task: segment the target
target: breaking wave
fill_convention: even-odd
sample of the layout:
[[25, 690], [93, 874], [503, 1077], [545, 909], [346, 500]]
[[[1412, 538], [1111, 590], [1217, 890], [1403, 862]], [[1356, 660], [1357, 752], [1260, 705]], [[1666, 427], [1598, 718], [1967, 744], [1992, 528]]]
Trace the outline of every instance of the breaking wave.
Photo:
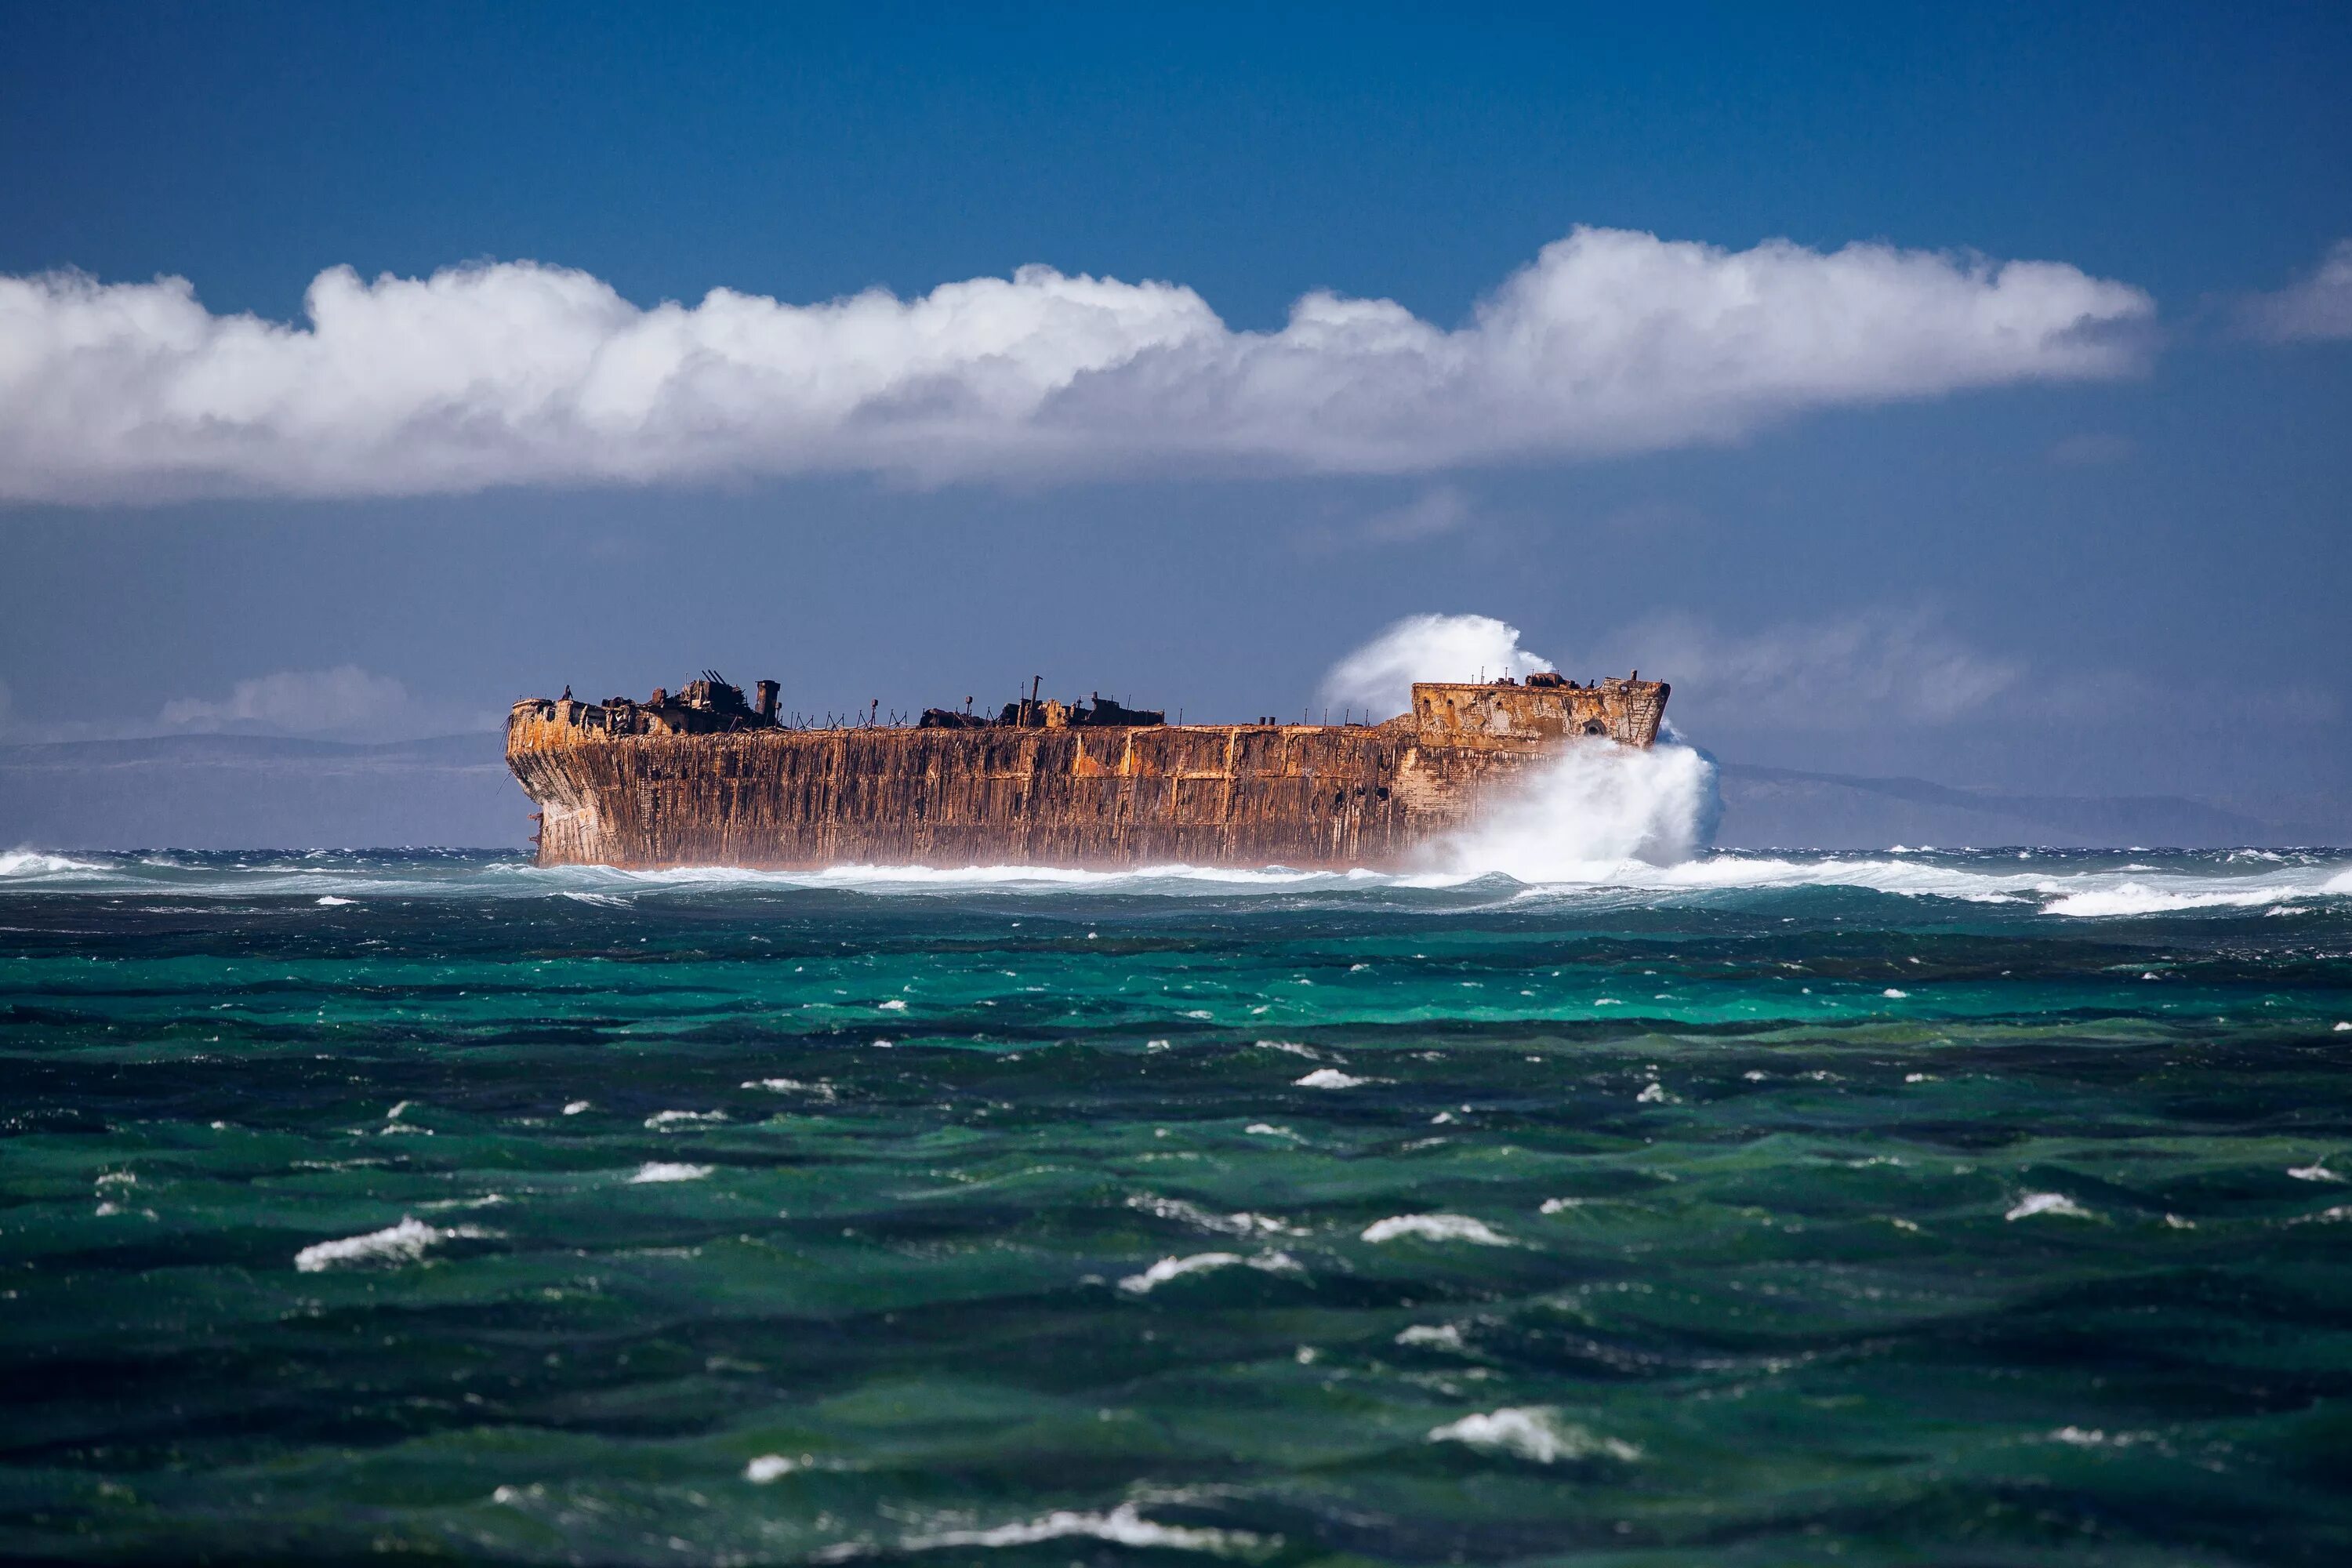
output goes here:
[[1997, 906], [2013, 912], [2077, 920], [2287, 912], [2352, 897], [2352, 858], [2340, 851], [1914, 850], [1799, 854], [1705, 849], [1716, 805], [1713, 763], [1693, 748], [1664, 743], [1644, 754], [1611, 748], [1567, 759], [1473, 829], [1434, 847], [1430, 866], [1406, 873], [1161, 866], [1111, 872], [1024, 866], [841, 866], [812, 873], [719, 868], [634, 872], [597, 867], [537, 868], [517, 854], [495, 852], [52, 853], [23, 848], [0, 854], [0, 899], [149, 896], [193, 910], [192, 900], [280, 900], [288, 913], [371, 929], [386, 903], [408, 900], [558, 901], [586, 918], [626, 919], [646, 900], [834, 895], [1064, 901], [1079, 897], [1209, 900], [1276, 910], [1337, 901], [1354, 907], [1474, 910], [1601, 900], [1664, 908], [1804, 890], [1848, 890]]
[[0, 851], [0, 884], [36, 882], [52, 879], [69, 879], [91, 874], [102, 874], [109, 868], [103, 865], [30, 849]]
[[1691, 860], [1709, 846], [1722, 812], [1716, 764], [1704, 752], [1669, 739], [1647, 750], [1633, 750], [1605, 742], [1571, 744], [1517, 791], [1501, 800], [1484, 820], [1433, 847], [1432, 860], [1438, 868], [1463, 874], [1494, 873], [1531, 883], [1609, 881], [1628, 865], [1666, 867]]
[[313, 1244], [301, 1248], [295, 1257], [295, 1267], [300, 1272], [320, 1272], [333, 1268], [354, 1265], [414, 1263], [422, 1260], [427, 1248], [456, 1237], [476, 1237], [488, 1234], [469, 1226], [441, 1229], [407, 1215], [396, 1224], [372, 1233]]

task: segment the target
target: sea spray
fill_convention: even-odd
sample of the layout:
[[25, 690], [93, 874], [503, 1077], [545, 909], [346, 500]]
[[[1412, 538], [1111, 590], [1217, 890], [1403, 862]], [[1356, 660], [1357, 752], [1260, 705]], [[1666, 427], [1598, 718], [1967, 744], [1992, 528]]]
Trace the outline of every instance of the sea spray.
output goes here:
[[1572, 742], [1519, 787], [1499, 797], [1474, 824], [1432, 845], [1433, 868], [1456, 874], [1501, 873], [1527, 882], [1587, 882], [1611, 879], [1628, 862], [1666, 867], [1690, 860], [1708, 847], [1721, 812], [1717, 765], [1705, 752], [1677, 741], [1664, 741], [1649, 750], [1636, 750], [1604, 741]]
[[1510, 673], [1521, 675], [1555, 668], [1550, 661], [1520, 647], [1518, 627], [1486, 616], [1423, 614], [1401, 618], [1336, 663], [1326, 675], [1319, 691], [1321, 700], [1332, 706], [1355, 705], [1375, 719], [1403, 712], [1411, 707], [1412, 684], [1417, 681], [1482, 681]]

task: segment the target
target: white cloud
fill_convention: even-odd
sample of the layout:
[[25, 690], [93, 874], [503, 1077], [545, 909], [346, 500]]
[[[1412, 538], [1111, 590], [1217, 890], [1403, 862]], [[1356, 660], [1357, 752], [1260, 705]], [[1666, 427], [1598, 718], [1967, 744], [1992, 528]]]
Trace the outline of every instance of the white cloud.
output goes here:
[[1634, 232], [1582, 228], [1543, 250], [1451, 331], [1388, 301], [1308, 293], [1278, 332], [1232, 331], [1190, 288], [1065, 275], [1043, 267], [949, 284], [906, 301], [878, 290], [804, 308], [720, 289], [697, 304], [639, 309], [588, 273], [526, 261], [454, 268], [420, 279], [323, 271], [309, 288], [303, 325], [208, 313], [184, 279], [109, 285], [75, 273], [0, 279], [0, 500], [86, 501], [213, 494], [342, 496], [461, 491], [501, 484], [673, 481], [748, 474], [871, 472], [930, 481], [993, 477], [1046, 478], [1142, 467], [1404, 474], [1514, 458], [1580, 457], [1728, 439], [1805, 409], [1929, 396], [1973, 387], [2124, 374], [2141, 356], [2130, 327], [2154, 311], [2147, 294], [2054, 262], [1995, 262], [1861, 243], [1825, 254], [1778, 240], [1737, 252]]
[[1362, 708], [1377, 721], [1405, 711], [1411, 705], [1411, 685], [1416, 681], [1494, 679], [1507, 671], [1515, 676], [1555, 668], [1549, 661], [1519, 647], [1517, 627], [1486, 616], [1423, 614], [1402, 618], [1332, 666], [1320, 688], [1321, 700], [1329, 706]]
[[1874, 611], [1843, 617], [1781, 625], [1747, 635], [1727, 635], [1683, 616], [1654, 617], [1613, 637], [1610, 646], [1675, 685], [1672, 708], [1686, 731], [1696, 724], [1730, 729], [1843, 730], [1888, 724], [1938, 725], [1966, 718], [2017, 686], [2026, 672], [2023, 663], [1979, 650], [1943, 631], [1932, 616], [1916, 613]]
[[2336, 242], [2314, 273], [2284, 289], [2253, 297], [2242, 303], [2242, 320], [2252, 334], [2276, 342], [2352, 339], [2352, 238]]
[[205, 731], [249, 729], [296, 734], [357, 732], [385, 738], [414, 732], [422, 711], [401, 681], [347, 664], [324, 670], [280, 672], [237, 681], [226, 700], [179, 699], [165, 702], [158, 720], [168, 730]]

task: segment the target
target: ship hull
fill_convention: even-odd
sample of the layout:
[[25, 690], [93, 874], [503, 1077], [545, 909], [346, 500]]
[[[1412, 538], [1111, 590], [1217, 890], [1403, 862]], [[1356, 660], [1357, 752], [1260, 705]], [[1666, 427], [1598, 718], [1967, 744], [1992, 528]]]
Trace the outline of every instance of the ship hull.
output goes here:
[[520, 703], [509, 725], [508, 763], [541, 813], [536, 856], [541, 865], [593, 864], [631, 868], [722, 866], [800, 871], [856, 863], [954, 866], [1013, 864], [1107, 869], [1177, 863], [1199, 866], [1402, 868], [1417, 863], [1432, 839], [1473, 824], [1569, 739], [1559, 731], [1519, 733], [1485, 724], [1470, 734], [1408, 716], [1380, 726], [1214, 725], [1060, 728], [759, 730], [704, 734], [613, 733], [582, 718], [582, 704]]

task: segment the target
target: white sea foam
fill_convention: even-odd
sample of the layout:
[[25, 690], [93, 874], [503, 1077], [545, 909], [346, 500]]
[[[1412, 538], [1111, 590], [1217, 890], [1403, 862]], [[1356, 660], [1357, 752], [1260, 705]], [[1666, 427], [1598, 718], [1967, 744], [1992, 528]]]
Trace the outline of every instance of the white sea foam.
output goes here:
[[838, 1097], [831, 1083], [821, 1080], [813, 1083], [786, 1078], [769, 1078], [743, 1081], [739, 1087], [745, 1089], [757, 1089], [782, 1094], [807, 1094], [828, 1103]]
[[1345, 1089], [1361, 1086], [1373, 1080], [1351, 1075], [1333, 1068], [1322, 1068], [1311, 1071], [1293, 1081], [1296, 1086], [1323, 1089]]
[[1452, 1324], [1426, 1325], [1416, 1324], [1409, 1326], [1394, 1336], [1394, 1342], [1401, 1345], [1423, 1346], [1453, 1351], [1463, 1350], [1464, 1343], [1459, 1328]]
[[712, 1173], [714, 1167], [709, 1165], [666, 1162], [647, 1162], [628, 1178], [631, 1184], [686, 1182], [701, 1179]]
[[2096, 1217], [2092, 1212], [2064, 1194], [2054, 1193], [2035, 1193], [2023, 1195], [2005, 1215], [2004, 1218], [2011, 1222], [2043, 1215], [2088, 1219]]
[[757, 1456], [745, 1466], [745, 1479], [757, 1484], [766, 1484], [793, 1473], [807, 1471], [845, 1471], [864, 1468], [863, 1465], [856, 1462], [803, 1453], [796, 1457], [776, 1454]]
[[107, 873], [109, 867], [29, 849], [0, 851], [0, 880], [32, 880], [59, 879], [76, 879]]
[[647, 1128], [667, 1131], [678, 1126], [725, 1122], [729, 1120], [727, 1114], [721, 1110], [697, 1111], [683, 1110], [664, 1110], [646, 1119], [645, 1124]]
[[1139, 1273], [1123, 1278], [1118, 1281], [1119, 1289], [1134, 1294], [1145, 1294], [1167, 1281], [1197, 1272], [1239, 1265], [1245, 1261], [1241, 1255], [1228, 1252], [1213, 1251], [1181, 1258], [1171, 1256], [1163, 1258]]
[[2075, 1447], [2128, 1447], [2142, 1439], [2138, 1435], [2125, 1433], [2111, 1435], [2101, 1429], [2079, 1427], [2070, 1425], [2057, 1429], [2049, 1435], [2050, 1440]]
[[1517, 789], [1495, 801], [1471, 827], [1431, 846], [1427, 859], [1433, 869], [1458, 874], [1500, 873], [1524, 882], [1599, 883], [1617, 880], [1627, 863], [1663, 868], [1689, 861], [1709, 844], [1721, 810], [1716, 765], [1704, 752], [1669, 741], [1643, 752], [1594, 740], [1571, 744]]
[[845, 866], [803, 874], [710, 867], [657, 871], [316, 853], [189, 861], [163, 857], [72, 858], [27, 848], [0, 853], [0, 889], [97, 895], [170, 893], [174, 899], [300, 895], [315, 904], [323, 899], [619, 897], [824, 888], [882, 896], [945, 896], [965, 891], [1054, 898], [1076, 889], [1173, 899], [1454, 891], [1492, 909], [1496, 896], [1515, 903], [1603, 900], [1668, 906], [1744, 891], [1836, 888], [1972, 901], [2059, 917], [2094, 919], [2258, 909], [2295, 910], [2352, 895], [2352, 868], [2336, 857], [2271, 851], [2189, 856], [2155, 869], [2149, 862], [2070, 865], [2051, 857], [1956, 864], [1909, 855], [1703, 853], [1714, 804], [1712, 766], [1699, 752], [1668, 742], [1644, 753], [1609, 745], [1576, 748], [1469, 831], [1433, 847], [1425, 868], [1407, 874], [1160, 865], [1117, 872], [1020, 866]]
[[[2125, 917], [2230, 907], [2257, 907], [2277, 901], [2284, 890], [2269, 885], [2242, 886], [2233, 879], [2228, 886], [2168, 886], [2129, 879], [2116, 884], [2062, 894], [2044, 905], [2044, 913], [2080, 917]], [[2271, 879], [2257, 879], [2260, 883], [2268, 884]]]
[[1248, 1237], [1262, 1234], [1305, 1235], [1276, 1218], [1246, 1211], [1221, 1215], [1185, 1200], [1165, 1198], [1148, 1194], [1138, 1194], [1126, 1199], [1126, 1206], [1216, 1234]]
[[319, 1272], [337, 1266], [384, 1262], [414, 1262], [422, 1259], [426, 1248], [457, 1235], [476, 1234], [467, 1229], [441, 1229], [407, 1215], [396, 1224], [381, 1230], [359, 1236], [317, 1243], [299, 1250], [294, 1264], [301, 1272]]
[[1118, 1288], [1131, 1294], [1147, 1294], [1161, 1284], [1191, 1274], [1241, 1265], [1265, 1272], [1299, 1272], [1301, 1267], [1288, 1254], [1278, 1251], [1246, 1257], [1231, 1252], [1215, 1251], [1184, 1257], [1167, 1257], [1138, 1274], [1120, 1279]]
[[1430, 1431], [1427, 1442], [1456, 1442], [1483, 1449], [1500, 1450], [1539, 1464], [1602, 1457], [1627, 1462], [1639, 1460], [1643, 1452], [1637, 1446], [1614, 1437], [1597, 1436], [1582, 1426], [1560, 1421], [1557, 1411], [1545, 1407], [1509, 1407], [1472, 1415]]
[[1484, 1246], [1505, 1247], [1516, 1245], [1511, 1239], [1475, 1217], [1453, 1214], [1439, 1213], [1390, 1216], [1372, 1223], [1360, 1234], [1363, 1240], [1378, 1244], [1409, 1237], [1435, 1242], [1465, 1241]]
[[1273, 1549], [1282, 1539], [1238, 1530], [1163, 1525], [1143, 1518], [1135, 1503], [1126, 1502], [1105, 1513], [1056, 1510], [1038, 1519], [984, 1529], [952, 1529], [906, 1536], [898, 1543], [900, 1550], [917, 1552], [946, 1547], [1002, 1547], [1024, 1545], [1073, 1537], [1087, 1537], [1129, 1547], [1210, 1552], [1219, 1555]]

